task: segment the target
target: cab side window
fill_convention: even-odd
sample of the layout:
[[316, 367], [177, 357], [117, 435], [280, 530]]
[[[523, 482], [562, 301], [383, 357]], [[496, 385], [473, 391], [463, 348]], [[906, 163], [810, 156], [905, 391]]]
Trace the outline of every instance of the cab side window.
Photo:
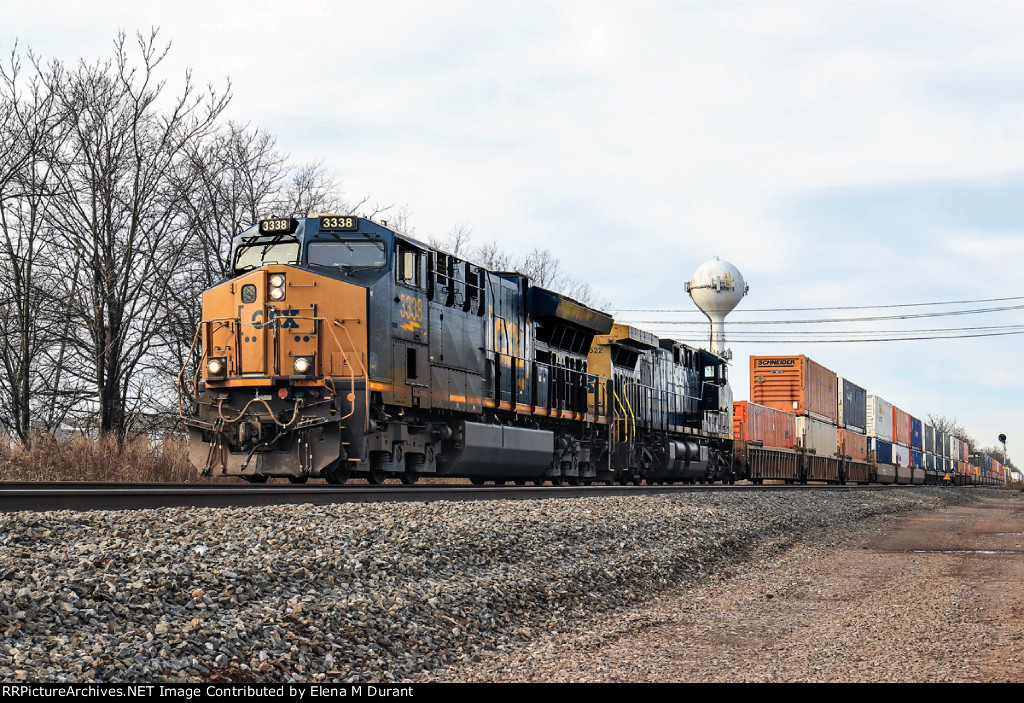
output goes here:
[[396, 276], [398, 282], [413, 287], [422, 289], [424, 285], [424, 279], [423, 270], [425, 257], [423, 251], [399, 241], [396, 245]]

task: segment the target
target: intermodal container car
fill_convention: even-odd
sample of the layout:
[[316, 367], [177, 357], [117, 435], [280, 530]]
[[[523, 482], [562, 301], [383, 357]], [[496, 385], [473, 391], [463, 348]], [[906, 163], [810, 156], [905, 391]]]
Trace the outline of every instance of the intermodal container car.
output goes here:
[[838, 417], [837, 392], [837, 374], [803, 355], [795, 356], [750, 356], [750, 398], [755, 403], [836, 424]]
[[841, 377], [837, 377], [839, 426], [857, 433], [865, 434], [867, 430], [867, 394], [865, 389]]
[[910, 447], [910, 427], [909, 414], [894, 405], [892, 409], [893, 415], [893, 443], [906, 447]]
[[867, 435], [888, 442], [893, 442], [893, 422], [892, 405], [878, 396], [870, 394], [867, 398], [868, 403], [867, 430]]
[[893, 447], [892, 443], [881, 439], [875, 438], [872, 443], [875, 454], [875, 459], [878, 464], [893, 464]]
[[838, 450], [838, 431], [836, 425], [810, 417], [796, 417], [797, 434], [800, 438], [802, 447], [812, 450], [819, 456], [834, 456]]
[[840, 453], [851, 458], [854, 461], [867, 461], [868, 455], [868, 439], [866, 435], [855, 432], [848, 429], [839, 429], [839, 437]]
[[735, 439], [741, 441], [760, 441], [765, 446], [792, 449], [799, 443], [796, 431], [796, 418], [795, 414], [747, 401], [734, 401], [733, 427]]
[[923, 424], [921, 420], [910, 416], [910, 445], [912, 449], [916, 449], [919, 451], [923, 451]]

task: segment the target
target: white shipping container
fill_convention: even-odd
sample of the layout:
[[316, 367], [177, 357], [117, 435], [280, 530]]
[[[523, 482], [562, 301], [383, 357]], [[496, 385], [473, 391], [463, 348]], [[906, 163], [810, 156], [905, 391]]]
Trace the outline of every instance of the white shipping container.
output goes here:
[[949, 456], [954, 462], [960, 460], [962, 449], [961, 447], [962, 443], [958, 438], [951, 436], [949, 437], [950, 444], [950, 454]]
[[896, 465], [902, 467], [910, 467], [910, 448], [895, 444], [893, 446], [893, 460]]
[[889, 442], [893, 442], [893, 419], [892, 404], [875, 395], [867, 395], [867, 435]]
[[808, 449], [814, 450], [817, 455], [830, 457], [838, 452], [838, 432], [837, 427], [829, 423], [804, 416], [796, 418], [796, 430], [802, 446]]

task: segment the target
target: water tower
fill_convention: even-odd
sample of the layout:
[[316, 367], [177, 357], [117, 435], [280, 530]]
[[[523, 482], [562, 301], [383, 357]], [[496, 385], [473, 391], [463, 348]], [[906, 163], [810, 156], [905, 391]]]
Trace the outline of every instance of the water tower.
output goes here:
[[686, 285], [686, 288], [697, 307], [702, 310], [711, 322], [710, 351], [726, 359], [732, 359], [731, 351], [725, 348], [724, 319], [736, 306], [749, 289], [738, 269], [730, 263], [716, 258], [700, 266]]

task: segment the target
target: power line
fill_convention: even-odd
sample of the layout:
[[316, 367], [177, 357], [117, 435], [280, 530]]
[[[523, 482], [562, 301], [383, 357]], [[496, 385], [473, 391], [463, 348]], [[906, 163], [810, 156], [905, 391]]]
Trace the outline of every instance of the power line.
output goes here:
[[[907, 330], [800, 330], [796, 331], [774, 330], [769, 333], [773, 335], [789, 335], [842, 336], [875, 335], [888, 333], [897, 334], [905, 334], [951, 332], [971, 332], [1009, 330], [1017, 330], [1024, 331], [1024, 325], [1014, 324], [1012, 325], [1001, 325], [966, 327], [929, 328], [918, 328]], [[765, 334], [765, 331], [733, 331], [728, 334], [729, 339], [743, 339]], [[664, 332], [670, 334], [674, 331], [670, 328], [651, 328], [651, 333], [659, 333]], [[685, 334], [692, 334], [692, 330], [686, 330]]]
[[[1024, 296], [1013, 297], [967, 300], [879, 305], [853, 306], [804, 307], [798, 308], [745, 308], [735, 312], [763, 312], [839, 310], [876, 309], [910, 307], [933, 306], [990, 302], [1001, 302], [1017, 300], [1024, 300]], [[637, 309], [619, 308], [611, 308], [609, 312], [648, 312], [671, 313], [699, 313], [702, 311], [691, 308], [677, 309], [642, 308]]]
[[[750, 338], [734, 341], [745, 343], [783, 343], [788, 344], [801, 343], [844, 343], [877, 342], [916, 341], [947, 339], [954, 339], [1018, 335], [1024, 334], [1024, 330], [1019, 331], [982, 333], [963, 335], [948, 335], [897, 337], [864, 338], [844, 339], [818, 339], [808, 338], [784, 339]], [[698, 338], [671, 338], [675, 341], [687, 343], [704, 343], [708, 340], [707, 336]]]
[[[729, 320], [728, 325], [776, 325], [837, 323], [888, 320], [901, 320], [985, 313], [1024, 309], [1024, 305], [1014, 305], [997, 307], [927, 313], [919, 313], [900, 315], [858, 317], [787, 320]], [[684, 320], [622, 320], [621, 323], [642, 325], [647, 324], [699, 325], [707, 325], [705, 320], [690, 321]]]

